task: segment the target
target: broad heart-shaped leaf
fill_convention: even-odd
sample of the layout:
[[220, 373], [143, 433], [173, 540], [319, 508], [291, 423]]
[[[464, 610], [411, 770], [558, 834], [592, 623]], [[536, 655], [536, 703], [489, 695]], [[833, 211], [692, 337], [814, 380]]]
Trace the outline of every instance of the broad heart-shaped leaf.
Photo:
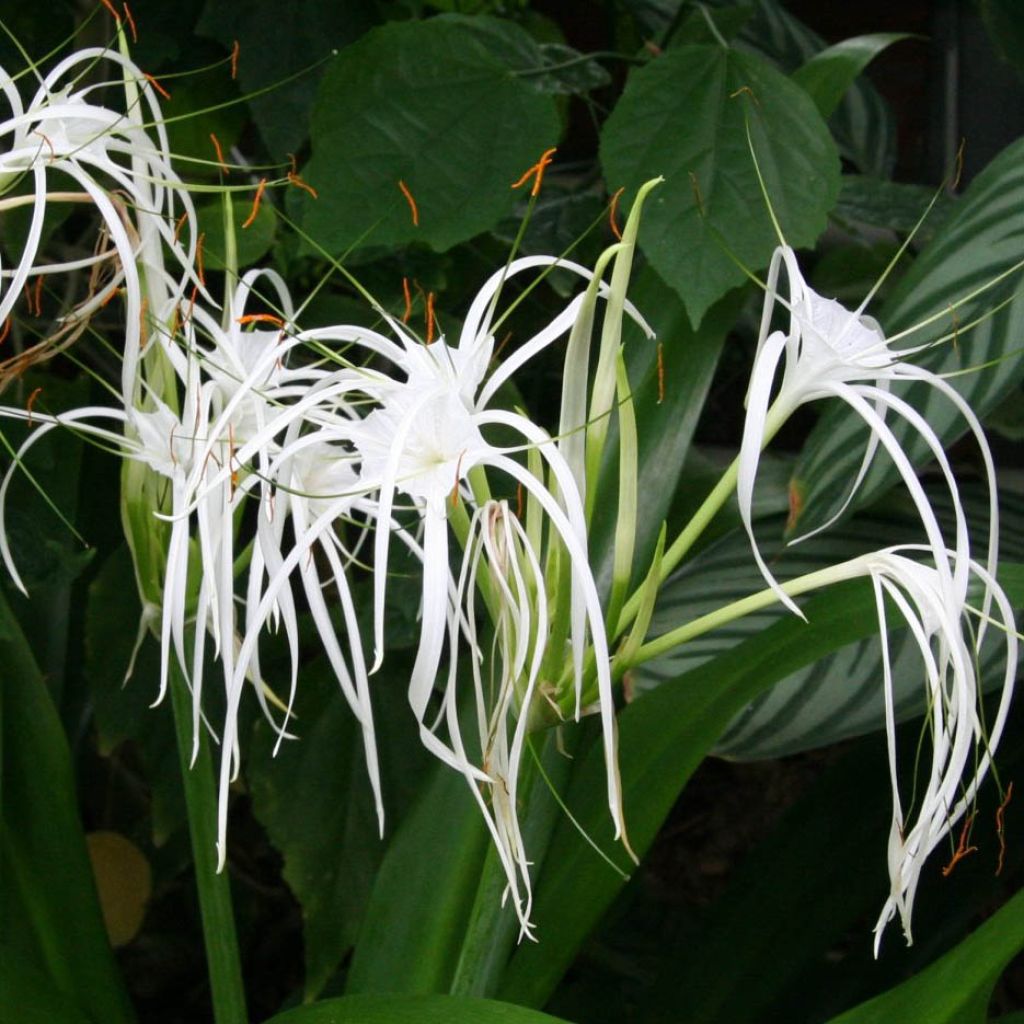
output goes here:
[[896, 988], [833, 1019], [829, 1024], [889, 1024], [898, 1020], [902, 1024], [986, 1024], [988, 1007], [995, 984], [1006, 965], [1024, 946], [1024, 891], [1021, 891], [963, 942], [936, 962]]
[[238, 78], [246, 95], [269, 89], [249, 102], [264, 141], [274, 158], [282, 160], [288, 151], [297, 152], [306, 140], [310, 113], [322, 69], [317, 63], [357, 39], [374, 23], [373, 4], [321, 3], [316, 0], [292, 0], [284, 5], [273, 0], [235, 0], [231, 3], [208, 0], [196, 31], [219, 41], [229, 52], [238, 40]]
[[[262, 717], [256, 722], [247, 772], [255, 814], [284, 860], [284, 878], [302, 906], [306, 971], [305, 998], [314, 999], [355, 941], [386, 845], [380, 836], [367, 770], [361, 732], [324, 658], [303, 668], [291, 731], [299, 738], [284, 742], [274, 757], [276, 735]], [[400, 820], [411, 793], [432, 763], [420, 743], [393, 654], [374, 678], [374, 718], [382, 777], [387, 826]]]
[[[848, 645], [797, 672], [751, 702], [722, 735], [715, 752], [727, 757], [746, 760], [782, 757], [884, 728], [884, 704], [881, 697], [882, 651], [877, 636]], [[764, 588], [764, 581], [753, 560], [746, 532], [738, 529], [686, 563], [662, 586], [650, 632], [654, 636]], [[780, 541], [782, 517], [768, 517], [758, 524], [761, 552], [779, 579], [792, 579], [885, 546], [920, 541], [920, 530], [911, 507], [898, 506], [869, 512], [798, 545], [786, 548]], [[712, 631], [633, 671], [633, 691], [639, 695], [667, 683], [749, 638], [790, 613], [777, 604]], [[914, 638], [901, 628], [900, 616], [892, 615], [890, 641], [897, 720], [907, 719], [923, 712], [922, 666]], [[1007, 493], [1003, 498], [1002, 556], [1008, 560], [1024, 561], [1024, 501]], [[986, 542], [987, 498], [978, 487], [965, 488], [962, 497], [975, 548], [983, 551]], [[982, 684], [1002, 685], [1005, 652], [998, 631], [990, 633], [979, 667]], [[1017, 579], [1008, 571], [999, 575], [1016, 608], [1024, 603]], [[945, 525], [951, 520], [948, 498], [935, 497], [936, 510]]]
[[[0, 896], [4, 944], [35, 965], [35, 970], [48, 976], [50, 987], [87, 1017], [114, 1024], [133, 1020], [133, 1014], [106, 937], [75, 798], [75, 783], [65, 733], [27, 643], [6, 600], [0, 592], [0, 662], [3, 666], [3, 684], [0, 688], [0, 780], [2, 787], [0, 830]], [[17, 1006], [4, 1001], [0, 1006], [18, 1020], [31, 1018], [32, 1005], [27, 1005], [23, 1018]], [[20, 991], [23, 999], [31, 999], [31, 986]]]
[[[892, 343], [894, 349], [921, 345], [956, 332], [955, 344], [948, 341], [912, 360], [937, 372], [954, 374], [970, 368], [981, 368], [949, 380], [980, 417], [993, 408], [1024, 378], [1024, 358], [1019, 349], [1024, 331], [1024, 294], [1020, 293], [1020, 272], [966, 303], [962, 299], [1024, 259], [1024, 139], [1006, 148], [972, 184], [957, 210], [900, 281], [877, 317], [890, 338], [934, 316], [936, 321]], [[793, 490], [802, 496], [802, 512], [794, 528], [801, 534], [824, 522], [845, 498], [860, 464], [868, 437], [861, 419], [840, 403], [832, 403], [810, 434], [793, 475]], [[947, 448], [968, 429], [964, 418], [949, 401], [928, 385], [916, 384], [904, 391], [908, 401], [919, 411]], [[862, 505], [879, 496], [898, 479], [889, 459], [876, 459], [855, 500]], [[930, 454], [924, 442], [894, 419], [893, 428], [915, 463], [924, 463]], [[966, 327], [992, 310], [996, 310], [975, 327]]]
[[485, 999], [439, 995], [353, 995], [324, 1001], [285, 1012], [270, 1019], [266, 1024], [568, 1024], [559, 1018], [511, 1004]]
[[601, 133], [601, 161], [610, 190], [623, 186], [631, 193], [654, 175], [663, 174], [667, 182], [650, 198], [640, 237], [642, 248], [659, 274], [682, 296], [692, 323], [698, 326], [709, 306], [746, 278], [725, 249], [754, 271], [766, 265], [778, 241], [762, 194], [747, 134], [748, 125], [756, 158], [777, 217], [789, 241], [796, 246], [813, 244], [826, 225], [826, 216], [838, 193], [840, 180], [838, 154], [827, 127], [806, 93], [756, 56], [715, 45], [690, 45], [671, 50], [631, 75], [622, 97]]
[[[525, 33], [517, 27], [488, 19], [441, 16], [422, 22], [393, 23], [374, 30], [340, 54], [321, 82], [311, 128], [313, 155], [302, 174], [319, 192], [318, 200], [296, 190], [291, 197], [305, 231], [330, 252], [339, 253], [364, 240], [374, 245], [398, 245], [420, 240], [440, 252], [493, 226], [510, 210], [518, 194], [509, 186], [558, 139], [559, 123], [553, 99], [538, 92], [495, 54], [504, 49], [514, 62]], [[417, 206], [417, 225], [399, 182], [409, 190]]]
[[[865, 173], [888, 178], [895, 160], [895, 123], [889, 107], [869, 81], [861, 76], [847, 91], [829, 123], [844, 158], [849, 160]], [[825, 40], [788, 11], [776, 0], [755, 0], [755, 15], [744, 24], [736, 41], [737, 46], [749, 49], [770, 60], [787, 74], [794, 72], [816, 54], [826, 48]], [[736, 0], [715, 0], [715, 5], [729, 8]]]
[[792, 74], [791, 79], [805, 89], [812, 98], [822, 116], [827, 117], [836, 109], [846, 91], [861, 72], [881, 52], [892, 44], [909, 37], [901, 33], [878, 33], [850, 38], [816, 54]]
[[[775, 624], [739, 646], [626, 707], [618, 718], [622, 786], [626, 821], [632, 846], [640, 856], [646, 852], [680, 791], [732, 717], [755, 696], [789, 674], [844, 645], [871, 634], [877, 628], [870, 587], [857, 580], [817, 596], [805, 606], [807, 624], [793, 617]], [[582, 944], [624, 883], [598, 856], [585, 853], [576, 827], [562, 820], [538, 873], [533, 918], [544, 942], [521, 945], [512, 958], [499, 997], [526, 1005], [542, 1006]], [[601, 842], [610, 839], [605, 770], [600, 744], [595, 744], [577, 764], [565, 801], [586, 833]]]

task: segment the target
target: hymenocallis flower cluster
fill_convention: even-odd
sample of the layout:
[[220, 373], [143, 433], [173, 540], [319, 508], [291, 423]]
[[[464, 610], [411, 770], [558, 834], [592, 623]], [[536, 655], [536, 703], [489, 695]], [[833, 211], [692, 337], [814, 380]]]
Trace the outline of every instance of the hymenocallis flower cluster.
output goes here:
[[[30, 99], [0, 70], [9, 117], [0, 124], [0, 189], [31, 188], [0, 199], [0, 211], [29, 205], [30, 223], [14, 268], [1, 268], [0, 319], [43, 281], [88, 268], [90, 288], [58, 321], [57, 330], [10, 372], [70, 345], [110, 301], [122, 302], [121, 373], [112, 404], [53, 413], [6, 406], [1, 413], [32, 425], [0, 488], [0, 553], [14, 581], [21, 584], [1, 519], [9, 482], [37, 440], [56, 429], [72, 430], [123, 456], [123, 519], [144, 607], [142, 627], [158, 636], [162, 659], [155, 697], [180, 684], [192, 691], [194, 757], [205, 729], [221, 742], [218, 853], [225, 864], [229, 789], [240, 768], [239, 707], [249, 689], [281, 741], [289, 738], [303, 659], [303, 622], [310, 622], [363, 738], [367, 774], [382, 832], [386, 816], [374, 724], [374, 673], [388, 663], [388, 601], [398, 550], [418, 568], [419, 636], [407, 686], [409, 707], [425, 749], [465, 778], [495, 845], [522, 932], [531, 928], [531, 863], [520, 825], [519, 781], [530, 730], [560, 716], [600, 715], [611, 822], [625, 843], [627, 818], [617, 766], [614, 681], [631, 665], [695, 634], [688, 626], [644, 646], [656, 586], [682, 558], [717, 506], [713, 502], [668, 546], [661, 545], [643, 587], [631, 593], [638, 502], [636, 421], [622, 344], [624, 321], [633, 320], [650, 345], [655, 333], [626, 297], [643, 200], [657, 180], [640, 189], [619, 242], [591, 269], [555, 256], [510, 257], [475, 293], [456, 339], [438, 332], [431, 297], [425, 339], [401, 316], [363, 293], [377, 326], [302, 327], [302, 302], [274, 270], [228, 268], [220, 301], [207, 286], [194, 208], [170, 152], [155, 85], [131, 60], [123, 50], [83, 49], [38, 78]], [[978, 419], [948, 382], [906, 361], [916, 349], [895, 350], [876, 321], [816, 294], [803, 279], [793, 251], [782, 244], [771, 262], [740, 454], [713, 501], [735, 490], [767, 592], [799, 614], [796, 595], [841, 579], [867, 577], [875, 590], [884, 649], [891, 608], [905, 620], [921, 654], [932, 746], [929, 776], [913, 807], [904, 809], [897, 778], [889, 660], [882, 680], [893, 782], [893, 822], [888, 857], [891, 886], [877, 932], [898, 912], [909, 940], [913, 897], [924, 860], [968, 811], [991, 762], [1006, 717], [1018, 655], [1012, 610], [997, 581], [998, 523], [993, 462]], [[826, 396], [840, 398], [871, 427], [871, 439], [851, 495], [880, 450], [893, 459], [922, 520], [921, 546], [885, 549], [802, 580], [776, 582], [754, 542], [752, 504], [759, 453], [796, 407]], [[934, 430], [892, 386], [904, 381], [928, 382], [962, 413], [982, 452], [991, 498], [987, 550], [975, 559], [953, 469]], [[577, 276], [581, 287], [546, 324], [502, 357], [495, 342], [513, 309], [509, 291], [554, 269]], [[42, 262], [42, 219], [50, 203], [80, 203], [98, 214], [95, 254], [86, 261]], [[519, 373], [537, 358], [563, 360], [560, 403], [547, 428], [504, 399]], [[927, 443], [953, 503], [953, 529], [945, 532], [889, 420], [898, 416]], [[987, 628], [1005, 636], [1006, 670], [996, 718], [985, 726], [976, 661]], [[617, 503], [611, 584], [597, 585], [588, 534], [598, 500]], [[269, 635], [288, 652], [287, 679], [268, 679], [263, 667]], [[598, 484], [612, 437], [618, 448], [617, 492], [598, 498]], [[213, 670], [224, 696], [224, 717], [212, 721], [204, 696]], [[57, 190], [50, 179], [57, 170], [78, 190]], [[734, 616], [727, 607], [699, 628], [710, 628]], [[550, 151], [533, 169], [536, 194]], [[359, 582], [373, 594], [362, 617]]]

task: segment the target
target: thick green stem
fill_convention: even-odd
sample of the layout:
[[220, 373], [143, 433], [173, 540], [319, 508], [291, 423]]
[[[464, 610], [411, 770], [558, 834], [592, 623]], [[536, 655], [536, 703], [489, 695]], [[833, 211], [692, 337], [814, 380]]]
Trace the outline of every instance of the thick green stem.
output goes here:
[[216, 846], [217, 798], [214, 783], [213, 764], [208, 737], [201, 736], [195, 764], [190, 767], [192, 744], [192, 719], [191, 698], [179, 671], [174, 669], [170, 687], [181, 772], [185, 795], [212, 997], [215, 1024], [247, 1024], [248, 1020], [228, 874], [217, 872]]
[[[735, 490], [738, 476], [739, 460], [738, 455], [726, 470], [716, 485], [665, 553], [660, 570], [660, 581], [663, 582], [680, 563]], [[770, 442], [793, 410], [788, 406], [780, 407], [777, 403], [768, 410], [761, 444], [762, 448]], [[633, 622], [640, 608], [642, 596], [642, 585], [633, 594], [625, 605], [617, 626], [617, 633], [621, 634]]]
[[[779, 601], [778, 593], [770, 587], [731, 603], [668, 632], [641, 646], [632, 659], [629, 666], [620, 666], [623, 669], [654, 659], [707, 632], [767, 607]], [[846, 562], [801, 576], [780, 585], [780, 589], [789, 597], [795, 597], [822, 587], [865, 575], [864, 559], [853, 559]]]

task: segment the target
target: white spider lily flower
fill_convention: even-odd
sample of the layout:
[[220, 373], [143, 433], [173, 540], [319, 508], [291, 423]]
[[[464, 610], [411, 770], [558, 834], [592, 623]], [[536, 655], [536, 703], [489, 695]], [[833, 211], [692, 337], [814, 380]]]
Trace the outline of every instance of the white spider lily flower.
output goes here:
[[[988, 771], [1005, 725], [1012, 697], [1017, 666], [1018, 642], [1011, 604], [1001, 587], [982, 564], [972, 561], [969, 568], [990, 596], [998, 616], [994, 623], [1005, 639], [1006, 666], [998, 709], [991, 725], [983, 721], [981, 703], [982, 695], [976, 669], [983, 636], [969, 621], [971, 610], [966, 601], [950, 601], [945, 579], [934, 566], [917, 561], [902, 552], [932, 556], [930, 546], [912, 546], [882, 550], [848, 564], [872, 579], [880, 624], [889, 762], [893, 796], [893, 811], [888, 849], [890, 892], [874, 929], [876, 957], [886, 924], [898, 913], [908, 945], [912, 940], [911, 919], [915, 893], [925, 860], [974, 804], [978, 789]], [[932, 748], [927, 781], [916, 789], [913, 808], [904, 810], [898, 784], [893, 686], [887, 636], [886, 598], [891, 599], [910, 628], [925, 667], [928, 725]]]
[[[47, 174], [56, 169], [75, 181], [95, 206], [114, 245], [121, 266], [104, 287], [63, 319], [67, 322], [81, 320], [96, 310], [123, 281], [126, 295], [126, 334], [121, 388], [127, 405], [133, 404], [138, 394], [137, 364], [144, 337], [143, 285], [139, 265], [153, 272], [144, 289], [161, 309], [181, 298], [190, 280], [204, 292], [193, 267], [196, 256], [196, 219], [193, 204], [171, 164], [168, 141], [155, 91], [143, 72], [126, 57], [108, 49], [86, 48], [63, 59], [44, 77], [30, 102], [24, 106], [11, 78], [0, 68], [0, 83], [11, 113], [0, 125], [0, 191], [29, 173], [33, 179], [32, 217], [16, 268], [1, 272], [11, 280], [6, 295], [0, 296], [0, 320], [7, 317], [29, 275], [71, 270], [71, 263], [35, 267], [48, 195]], [[93, 93], [115, 83], [133, 100], [124, 112], [93, 102]], [[169, 293], [163, 290], [164, 250], [172, 252], [182, 274]], [[80, 85], [80, 76], [112, 63], [117, 72], [116, 82]]]
[[[374, 539], [374, 670], [380, 665], [384, 651], [384, 606], [391, 530], [380, 525], [392, 522], [396, 491], [407, 495], [422, 515], [423, 578], [421, 639], [409, 686], [409, 700], [418, 719], [424, 744], [446, 763], [464, 771], [465, 759], [438, 739], [424, 722], [443, 651], [451, 576], [449, 567], [448, 508], [474, 499], [468, 476], [477, 467], [497, 469], [514, 479], [547, 515], [569, 556], [571, 601], [569, 621], [578, 713], [587, 630], [594, 648], [608, 772], [609, 801], [617, 838], [623, 831], [607, 641], [596, 585], [588, 564], [585, 513], [574, 475], [549, 435], [522, 415], [488, 408], [489, 403], [513, 372], [571, 330], [586, 299], [578, 295], [551, 322], [489, 373], [494, 347], [495, 310], [502, 286], [508, 279], [529, 269], [558, 266], [590, 280], [592, 271], [574, 262], [536, 255], [518, 259], [493, 274], [472, 301], [456, 346], [449, 345], [444, 338], [425, 346], [387, 312], [380, 310], [399, 342], [366, 328], [336, 327], [306, 332], [307, 340], [348, 342], [387, 359], [405, 376], [404, 382], [382, 374], [366, 374], [364, 390], [379, 406], [349, 429], [350, 442], [361, 459], [360, 480], [365, 491], [377, 491], [377, 528]], [[556, 497], [541, 480], [510, 457], [517, 449], [500, 449], [484, 439], [483, 430], [496, 425], [519, 433], [525, 447], [536, 450], [558, 488]], [[628, 301], [624, 308], [650, 336], [654, 333]], [[602, 283], [597, 292], [607, 298], [610, 289]]]
[[[834, 397], [843, 400], [867, 425], [872, 433], [858, 473], [842, 508], [820, 531], [841, 515], [858, 489], [880, 446], [892, 459], [918, 511], [936, 564], [952, 601], [965, 599], [970, 555], [967, 528], [955, 477], [938, 435], [913, 407], [889, 389], [893, 382], [925, 382], [945, 396], [964, 417], [979, 446], [986, 470], [990, 501], [986, 571], [994, 575], [998, 546], [998, 517], [994, 465], [980, 422], [962, 397], [942, 377], [904, 361], [905, 356], [920, 350], [898, 351], [889, 347], [879, 324], [860, 310], [849, 311], [836, 301], [820, 296], [805, 283], [792, 249], [780, 245], [771, 260], [757, 348], [746, 399], [747, 410], [738, 462], [737, 495], [741, 516], [762, 575], [783, 602], [798, 615], [798, 608], [782, 591], [762, 557], [755, 541], [752, 518], [753, 491], [761, 449], [798, 406], [819, 399]], [[952, 565], [945, 556], [947, 542], [914, 467], [885, 418], [890, 412], [903, 419], [924, 441], [943, 474], [951, 496], [955, 520]], [[788, 330], [768, 333], [777, 301], [789, 310]], [[778, 279], [781, 268], [787, 273], [789, 301], [779, 299]], [[773, 402], [771, 395], [780, 361], [783, 365], [782, 379]], [[987, 613], [989, 600], [987, 593], [983, 602]]]

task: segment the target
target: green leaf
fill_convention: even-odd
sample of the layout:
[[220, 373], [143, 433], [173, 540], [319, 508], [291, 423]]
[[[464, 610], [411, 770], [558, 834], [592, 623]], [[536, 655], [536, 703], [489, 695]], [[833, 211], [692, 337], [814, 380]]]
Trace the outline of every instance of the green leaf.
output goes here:
[[994, 986], [1006, 965], [1024, 946], [1024, 891], [1019, 893], [958, 946], [927, 968], [897, 987], [833, 1019], [829, 1024], [890, 1024], [896, 1020], [904, 1024], [986, 1024], [988, 1006]]
[[[806, 604], [807, 624], [793, 617], [779, 622], [734, 649], [626, 707], [618, 719], [623, 800], [631, 844], [639, 855], [645, 853], [683, 786], [734, 715], [754, 697], [780, 679], [845, 644], [871, 634], [877, 626], [870, 588], [858, 582], [833, 588]], [[533, 918], [542, 942], [520, 946], [509, 965], [500, 997], [526, 1005], [543, 1005], [588, 934], [609, 906], [624, 882], [601, 860], [584, 852], [575, 826], [561, 822], [537, 878]], [[578, 764], [565, 801], [585, 831], [602, 844], [610, 837], [605, 768], [599, 743]]]
[[633, 191], [653, 175], [664, 174], [666, 182], [652, 198], [640, 236], [643, 250], [659, 274], [682, 296], [692, 323], [697, 327], [710, 305], [746, 278], [724, 247], [753, 271], [765, 265], [778, 242], [761, 191], [747, 136], [747, 126], [772, 205], [789, 242], [795, 246], [812, 245], [826, 225], [826, 216], [839, 191], [839, 157], [827, 128], [807, 94], [759, 58], [719, 46], [693, 45], [672, 50], [632, 74], [622, 97], [601, 133], [601, 161], [608, 186]]
[[54, 989], [52, 980], [8, 942], [0, 942], [0, 1005], [11, 1020], [17, 1020], [18, 1024], [91, 1024], [90, 1019], [71, 999]]
[[[302, 174], [319, 192], [319, 200], [293, 191], [292, 198], [305, 230], [331, 252], [339, 253], [364, 240], [375, 245], [399, 245], [419, 240], [440, 252], [493, 226], [510, 210], [519, 193], [508, 187], [558, 139], [559, 125], [554, 103], [520, 78], [494, 54], [505, 39], [514, 42], [525, 34], [514, 25], [443, 15], [424, 22], [392, 23], [375, 30], [338, 56], [322, 82], [312, 120], [313, 157]], [[418, 226], [398, 182], [404, 182], [418, 206]]]
[[[837, 650], [782, 681], [752, 701], [723, 734], [715, 748], [718, 755], [745, 760], [775, 758], [815, 748], [885, 728], [884, 705], [879, 695], [883, 671], [880, 639], [872, 637]], [[759, 590], [766, 585], [752, 558], [747, 532], [738, 529], [688, 562], [662, 586], [650, 632], [653, 637]], [[862, 515], [792, 548], [781, 543], [781, 517], [763, 519], [760, 549], [779, 579], [790, 579], [889, 545], [917, 542], [920, 531], [911, 509], [898, 505]], [[790, 614], [778, 604], [737, 620], [689, 642], [661, 658], [637, 667], [631, 674], [633, 693], [639, 696], [696, 668]], [[891, 616], [889, 640], [897, 721], [905, 720], [924, 711], [923, 668], [914, 638], [901, 629], [899, 613]], [[1024, 502], [1009, 493], [1003, 497], [1004, 558], [1024, 559], [1020, 527], [1024, 521]], [[995, 631], [983, 649], [978, 672], [984, 686], [1001, 686], [1006, 652]], [[977, 528], [971, 542], [982, 549], [986, 539], [987, 497], [975, 486], [962, 495], [967, 517]], [[1015, 565], [1003, 562], [998, 576], [1017, 607], [1024, 601], [1024, 593], [1014, 577]], [[948, 502], [936, 502], [941, 522], [949, 522]]]
[[438, 995], [359, 995], [326, 1000], [311, 1006], [302, 1007], [274, 1016], [266, 1024], [558, 1024], [561, 1019], [517, 1006], [492, 1000]]
[[129, 1022], [133, 1015], [107, 940], [75, 799], [75, 785], [66, 738], [33, 656], [8, 604], [0, 592], [0, 661], [4, 666], [3, 686], [0, 690], [0, 749], [2, 753], [2, 821], [0, 825], [0, 904], [4, 909], [4, 940], [49, 976], [49, 984], [57, 993], [96, 1021]]
[[884, 851], [892, 812], [885, 797], [890, 787], [884, 746], [870, 743], [861, 745], [828, 770], [782, 818], [772, 833], [739, 866], [726, 890], [692, 928], [685, 928], [659, 952], [660, 966], [636, 1015], [645, 1024], [676, 1024], [750, 1024], [775, 1019], [769, 1012], [773, 1000], [808, 966], [819, 960], [857, 919], [877, 908], [887, 891], [883, 856], [872, 862], [864, 851]]
[[462, 776], [439, 762], [434, 768], [430, 783], [391, 841], [376, 879], [350, 968], [346, 990], [352, 993], [369, 992], [429, 993], [446, 991], [452, 978], [489, 841], [484, 822]]
[[[254, 265], [267, 253], [273, 244], [276, 231], [277, 219], [268, 204], [261, 204], [255, 219], [248, 228], [241, 228], [251, 212], [252, 200], [232, 200], [237, 250], [237, 266], [241, 269]], [[218, 199], [196, 207], [200, 230], [205, 236], [203, 249], [206, 269], [221, 270], [225, 269], [225, 238], [222, 201]]]
[[[851, 162], [864, 173], [888, 178], [895, 162], [895, 123], [889, 107], [868, 80], [861, 78], [854, 82], [830, 120], [830, 125], [843, 157]], [[755, 16], [745, 25], [736, 41], [737, 46], [748, 48], [776, 64], [784, 72], [790, 75], [814, 55], [827, 47], [821, 37], [787, 10], [776, 0], [757, 0]], [[716, 4], [730, 5], [734, 0], [716, 0]]]
[[978, 7], [993, 47], [999, 56], [1014, 68], [1018, 75], [1024, 74], [1024, 17], [1020, 5], [1014, 0], [980, 0]]
[[[284, 878], [302, 906], [306, 968], [305, 999], [315, 998], [356, 940], [386, 844], [378, 837], [378, 823], [367, 771], [361, 732], [324, 658], [304, 668], [291, 730], [299, 739], [284, 742], [275, 758], [276, 735], [262, 717], [256, 723], [247, 772], [255, 814], [284, 860]], [[431, 761], [420, 744], [402, 687], [392, 685], [386, 670], [376, 676], [375, 724], [388, 822], [399, 821], [416, 779], [421, 777]]]
[[281, 160], [289, 152], [297, 152], [305, 141], [323, 59], [354, 42], [373, 24], [372, 5], [319, 2], [315, 0], [295, 0], [283, 4], [274, 0], [237, 0], [231, 3], [208, 0], [195, 32], [215, 39], [230, 51], [237, 39], [239, 46], [238, 77], [245, 94], [269, 88], [270, 92], [251, 99], [249, 103], [264, 141], [275, 159]]
[[100, 753], [106, 757], [124, 742], [133, 742], [150, 788], [150, 809], [154, 842], [160, 846], [185, 820], [185, 807], [172, 717], [167, 706], [151, 707], [158, 694], [159, 664], [157, 647], [148, 637], [140, 649], [131, 680], [125, 680], [142, 611], [135, 586], [131, 584], [133, 569], [128, 549], [123, 545], [109, 557], [89, 587], [86, 610], [83, 673], [92, 701]]
[[911, 37], [905, 33], [877, 33], [850, 38], [834, 45], [816, 54], [792, 74], [791, 79], [807, 91], [823, 117], [829, 117], [838, 106], [843, 96], [858, 76], [877, 55], [894, 43]]
[[[913, 230], [931, 202], [936, 200], [926, 221], [921, 225], [915, 238], [916, 245], [930, 241], [956, 207], [955, 200], [943, 192], [936, 197], [936, 189], [927, 186], [896, 182], [860, 175], [843, 175], [839, 197], [832, 213], [833, 218], [854, 226], [859, 225], [905, 234]], [[871, 234], [877, 240], [877, 231]]]
[[[956, 344], [947, 342], [913, 360], [938, 373], [953, 373], [973, 367], [984, 367], [949, 380], [980, 417], [993, 408], [1024, 378], [1024, 359], [1019, 346], [1024, 328], [1024, 296], [1019, 292], [1021, 272], [967, 302], [959, 301], [1018, 263], [1024, 252], [1024, 219], [1018, 215], [1024, 200], [1024, 139], [1012, 144], [975, 179], [953, 215], [899, 282], [877, 316], [889, 336], [906, 331], [934, 315], [937, 321], [905, 336], [893, 348], [922, 345], [957, 330]], [[861, 420], [840, 403], [831, 403], [809, 436], [794, 472], [793, 487], [804, 494], [803, 510], [795, 526], [800, 534], [825, 521], [846, 497], [865, 450], [868, 433]], [[899, 392], [918, 410], [947, 448], [966, 432], [966, 421], [949, 401], [927, 385], [914, 385]], [[854, 501], [861, 506], [881, 495], [899, 479], [890, 461], [882, 457], [875, 461]], [[930, 460], [928, 445], [899, 421], [893, 420], [893, 431], [916, 464]], [[1010, 301], [970, 330], [967, 326], [1006, 300]], [[955, 318], [948, 310], [956, 303]]]

